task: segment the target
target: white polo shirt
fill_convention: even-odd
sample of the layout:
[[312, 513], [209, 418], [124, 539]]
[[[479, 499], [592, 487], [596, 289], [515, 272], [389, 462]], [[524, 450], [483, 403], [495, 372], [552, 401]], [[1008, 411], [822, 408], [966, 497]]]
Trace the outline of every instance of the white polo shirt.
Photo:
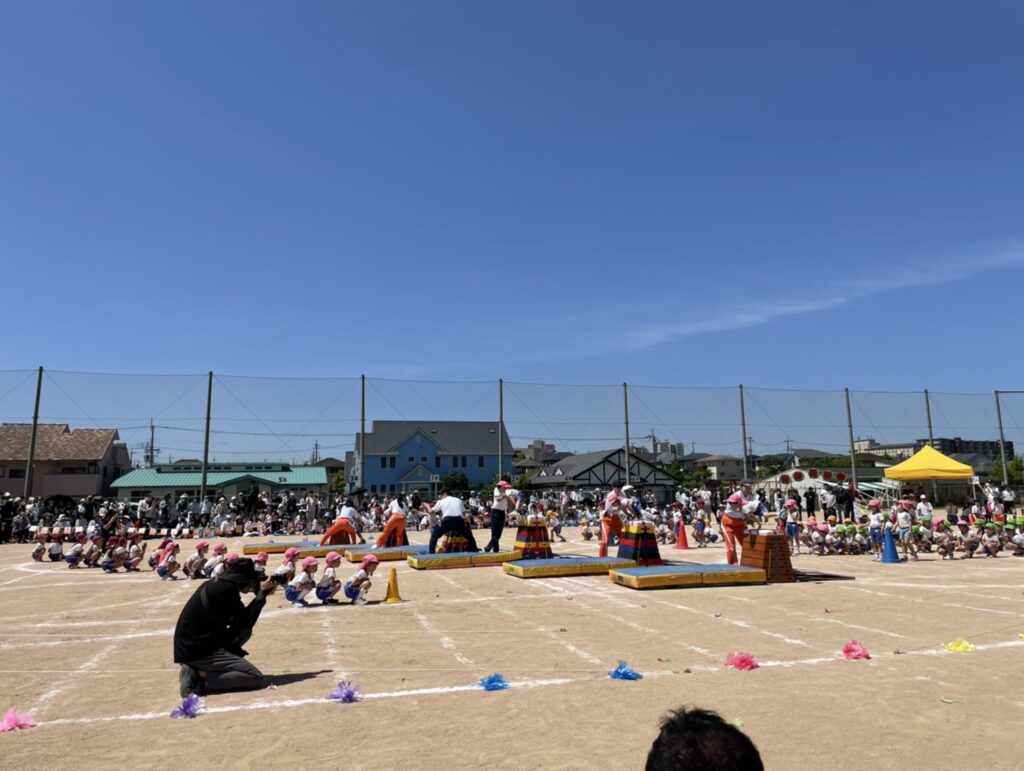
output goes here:
[[449, 495], [444, 498], [437, 501], [431, 511], [440, 513], [442, 518], [457, 517], [462, 518], [465, 512], [465, 508], [461, 499], [456, 496]]

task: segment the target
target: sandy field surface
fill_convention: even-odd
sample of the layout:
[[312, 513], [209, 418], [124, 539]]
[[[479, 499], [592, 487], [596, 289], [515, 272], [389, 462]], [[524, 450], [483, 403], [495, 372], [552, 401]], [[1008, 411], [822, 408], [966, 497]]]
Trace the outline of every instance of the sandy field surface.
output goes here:
[[[197, 584], [161, 581], [151, 572], [111, 575], [30, 560], [31, 546], [0, 545], [0, 710], [15, 707], [36, 715], [39, 727], [0, 735], [6, 768], [44, 767], [58, 763], [79, 768], [198, 766], [209, 768], [474, 769], [478, 768], [641, 769], [664, 711], [686, 704], [715, 709], [751, 736], [771, 769], [951, 768], [978, 765], [991, 769], [1024, 768], [1014, 734], [1024, 722], [1024, 559], [1006, 558], [950, 562], [926, 554], [916, 563], [883, 566], [865, 557], [795, 557], [796, 568], [841, 574], [856, 579], [780, 585], [639, 591], [614, 586], [606, 576], [521, 580], [490, 567], [419, 572], [399, 563], [383, 563], [370, 598], [383, 599], [388, 568], [397, 565], [403, 604], [292, 608], [280, 592], [270, 598], [248, 646], [251, 660], [276, 681], [276, 688], [254, 693], [208, 696], [206, 713], [194, 720], [171, 720], [168, 714], [180, 701], [171, 644], [176, 615]], [[341, 678], [362, 686], [366, 700], [346, 705], [324, 700]], [[663, 550], [665, 558], [724, 563], [722, 547], [687, 551]], [[755, 671], [734, 671], [723, 665], [730, 651], [752, 652], [762, 665]], [[569, 529], [560, 554], [596, 554], [597, 547]], [[836, 655], [848, 640], [859, 640], [872, 653], [871, 661], [845, 661]], [[621, 658], [645, 676], [640, 682], [617, 681], [606, 676]], [[502, 672], [513, 687], [496, 693], [479, 689], [479, 677]], [[961, 636], [978, 646], [974, 653], [951, 654], [944, 645]], [[343, 578], [356, 568], [344, 561]]]

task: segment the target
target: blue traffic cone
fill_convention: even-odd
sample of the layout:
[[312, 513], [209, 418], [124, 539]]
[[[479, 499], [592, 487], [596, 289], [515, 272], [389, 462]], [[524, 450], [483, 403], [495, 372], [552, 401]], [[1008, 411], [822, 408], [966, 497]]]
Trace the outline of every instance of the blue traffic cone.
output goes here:
[[884, 544], [881, 562], [889, 564], [899, 564], [901, 561], [897, 551], [891, 528], [886, 528], [884, 535]]

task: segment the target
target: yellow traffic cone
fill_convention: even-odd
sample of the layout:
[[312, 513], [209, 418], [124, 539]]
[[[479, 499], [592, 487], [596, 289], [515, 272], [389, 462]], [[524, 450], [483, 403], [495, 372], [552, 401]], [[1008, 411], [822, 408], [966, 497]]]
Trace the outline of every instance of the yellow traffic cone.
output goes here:
[[397, 574], [397, 568], [391, 568], [389, 575], [388, 586], [385, 601], [386, 604], [398, 603], [403, 602], [402, 598], [400, 597]]

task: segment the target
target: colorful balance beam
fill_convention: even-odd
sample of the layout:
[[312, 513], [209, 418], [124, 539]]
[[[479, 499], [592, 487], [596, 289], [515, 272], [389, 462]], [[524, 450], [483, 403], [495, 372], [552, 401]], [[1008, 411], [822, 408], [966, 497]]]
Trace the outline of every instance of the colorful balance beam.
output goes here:
[[730, 565], [691, 565], [665, 565], [616, 569], [609, 571], [609, 578], [617, 584], [635, 589], [663, 588], [668, 587], [692, 587], [743, 584], [766, 584], [766, 575], [764, 569]]
[[[325, 548], [324, 555], [331, 550], [337, 550], [336, 547], [320, 547], [317, 541], [297, 541], [293, 542], [281, 541], [272, 541], [274, 542], [250, 543], [244, 544], [242, 550], [244, 555], [253, 555], [263, 552], [270, 554], [279, 554], [293, 547], [303, 550], [312, 548], [317, 549]], [[309, 552], [303, 556], [323, 556]]]
[[355, 563], [359, 562], [368, 554], [373, 554], [382, 562], [404, 560], [410, 556], [427, 554], [428, 546], [424, 545], [411, 545], [392, 547], [373, 548], [371, 544], [352, 546], [332, 547], [333, 549], [343, 553], [347, 561]]
[[549, 559], [525, 559], [506, 563], [503, 568], [505, 573], [519, 578], [530, 578], [608, 574], [610, 570], [637, 566], [634, 561], [615, 557], [562, 557]]
[[408, 564], [415, 569], [424, 570], [490, 566], [500, 565], [512, 561], [521, 560], [521, 552], [486, 553], [482, 552], [457, 552], [454, 553], [418, 554], [407, 557]]

